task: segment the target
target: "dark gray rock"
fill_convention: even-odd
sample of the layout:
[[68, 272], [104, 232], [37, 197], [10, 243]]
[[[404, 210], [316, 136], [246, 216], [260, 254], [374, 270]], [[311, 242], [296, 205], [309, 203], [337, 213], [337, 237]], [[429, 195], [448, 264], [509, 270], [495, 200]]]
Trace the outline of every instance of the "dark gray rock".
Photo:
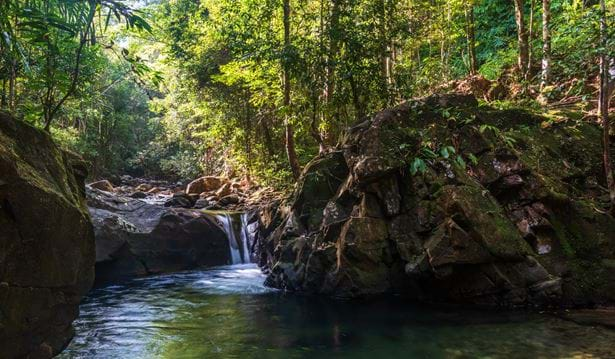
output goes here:
[[[573, 187], [565, 173], [580, 173], [582, 177], [600, 176], [600, 139], [600, 129], [595, 127], [541, 129], [542, 119], [520, 111], [501, 111], [478, 106], [476, 100], [468, 96], [442, 95], [412, 101], [378, 113], [371, 119], [348, 129], [339, 148], [318, 157], [307, 165], [285, 212], [277, 212], [274, 227], [263, 225], [271, 222], [271, 209], [261, 212], [262, 234], [258, 236], [259, 262], [268, 272], [267, 285], [292, 291], [321, 294], [338, 297], [358, 297], [388, 293], [401, 293], [424, 301], [506, 306], [586, 305], [613, 300], [614, 271], [604, 263], [615, 263], [615, 219], [599, 209], [599, 196], [592, 198], [583, 186]], [[427, 159], [424, 147], [425, 137], [438, 153], [440, 148], [455, 143], [455, 155], [463, 156], [466, 166], [456, 164], [454, 156]], [[411, 174], [409, 168], [415, 156], [425, 156], [425, 173]], [[514, 136], [514, 141], [494, 131], [480, 131], [482, 123], [508, 131], [506, 136]], [[453, 121], [443, 112], [456, 113]], [[471, 119], [471, 127], [462, 119]], [[581, 156], [575, 151], [585, 149]]]
[[161, 273], [192, 269], [199, 267], [229, 264], [230, 256], [226, 235], [214, 218], [197, 210], [177, 208], [168, 208], [134, 199], [117, 196], [91, 189], [88, 193], [88, 200], [96, 234], [96, 282], [101, 284], [128, 278]]
[[195, 204], [196, 200], [182, 191], [177, 193], [173, 194], [172, 198], [167, 201], [164, 205], [165, 207], [182, 208], [191, 208]]
[[139, 191], [137, 191], [130, 195], [131, 198], [138, 199], [142, 199], [147, 197], [147, 194], [143, 192]]
[[92, 285], [94, 278], [94, 234], [85, 202], [84, 190], [87, 173], [85, 163], [75, 155], [63, 151], [55, 145], [48, 134], [0, 112], [0, 357], [5, 358], [29, 357], [48, 358], [56, 354], [67, 345], [73, 335], [72, 321], [77, 318], [79, 302]]

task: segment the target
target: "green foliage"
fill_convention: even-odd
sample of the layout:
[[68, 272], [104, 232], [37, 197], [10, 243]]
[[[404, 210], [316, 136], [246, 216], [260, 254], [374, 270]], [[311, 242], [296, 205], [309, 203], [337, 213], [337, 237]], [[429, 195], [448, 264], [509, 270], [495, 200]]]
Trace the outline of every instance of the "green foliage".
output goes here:
[[[475, 33], [474, 45], [480, 75], [516, 88], [537, 87], [541, 52], [541, 4], [536, 0], [530, 45], [533, 55], [531, 76], [520, 85], [511, 73], [517, 62], [517, 38], [513, 4], [507, 0], [445, 0], [425, 1], [403, 0], [290, 0], [290, 45], [285, 47], [282, 0], [167, 0], [143, 1], [99, 0], [0, 1], [0, 106], [39, 126], [52, 122], [51, 133], [63, 144], [83, 154], [94, 163], [95, 175], [127, 171], [139, 175], [191, 178], [201, 173], [220, 173], [246, 175], [265, 183], [283, 187], [292, 181], [285, 153], [286, 122], [294, 129], [295, 148], [300, 164], [305, 164], [322, 149], [337, 145], [344, 129], [368, 116], [408, 98], [427, 94], [449, 82], [469, 74], [468, 13], [473, 13]], [[542, 94], [553, 101], [567, 96], [593, 96], [591, 84], [597, 73], [596, 55], [605, 51], [615, 58], [615, 33], [610, 34], [607, 48], [598, 47], [597, 8], [578, 0], [552, 0], [552, 83], [544, 88]], [[451, 145], [431, 142], [427, 133], [401, 133], [390, 156], [407, 161], [411, 174], [423, 173], [429, 161], [442, 161], [462, 168], [478, 159], [457, 152]], [[456, 125], [471, 125], [475, 118], [449, 109], [440, 109], [443, 120]], [[486, 127], [479, 130], [512, 147], [515, 139], [498, 127]], [[536, 101], [516, 98], [515, 103], [501, 102], [492, 105], [503, 108], [520, 105], [539, 109]], [[289, 68], [290, 105], [284, 106], [283, 68]], [[614, 31], [613, 16], [614, 0], [608, 0], [610, 31]], [[526, 15], [530, 13], [531, 2], [525, 2]]]

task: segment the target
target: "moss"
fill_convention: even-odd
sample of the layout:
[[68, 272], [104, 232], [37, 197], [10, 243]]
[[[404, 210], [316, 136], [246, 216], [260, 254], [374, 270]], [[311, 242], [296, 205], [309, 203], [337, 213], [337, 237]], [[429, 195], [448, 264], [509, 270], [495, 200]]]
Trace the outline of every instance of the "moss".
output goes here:
[[518, 231], [506, 216], [499, 204], [488, 193], [477, 186], [446, 186], [443, 191], [441, 199], [448, 215], [453, 216], [459, 214], [463, 216], [463, 221], [467, 221], [472, 232], [479, 237], [486, 249], [493, 255], [500, 258], [518, 258], [532, 253], [531, 249], [521, 236]]
[[301, 222], [309, 229], [315, 229], [319, 227], [322, 219], [324, 209], [329, 200], [333, 197], [348, 174], [348, 169], [344, 158], [341, 152], [334, 152], [322, 157], [318, 158], [310, 163], [306, 168], [299, 186], [295, 194], [294, 207], [299, 210]]

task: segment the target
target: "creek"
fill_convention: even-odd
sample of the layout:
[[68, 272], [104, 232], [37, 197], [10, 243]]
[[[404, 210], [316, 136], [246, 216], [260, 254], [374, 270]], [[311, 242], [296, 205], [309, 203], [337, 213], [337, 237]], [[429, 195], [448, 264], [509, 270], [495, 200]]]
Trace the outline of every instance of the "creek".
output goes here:
[[227, 234], [234, 265], [141, 278], [93, 290], [81, 305], [81, 315], [75, 324], [76, 336], [59, 358], [384, 358], [557, 358], [594, 357], [607, 358], [615, 356], [615, 330], [598, 327], [580, 325], [551, 314], [529, 312], [465, 309], [412, 304], [400, 297], [384, 298], [365, 301], [337, 301], [324, 298], [294, 295], [271, 289], [263, 285], [265, 277], [255, 264], [250, 263], [251, 232], [244, 215], [217, 214]]

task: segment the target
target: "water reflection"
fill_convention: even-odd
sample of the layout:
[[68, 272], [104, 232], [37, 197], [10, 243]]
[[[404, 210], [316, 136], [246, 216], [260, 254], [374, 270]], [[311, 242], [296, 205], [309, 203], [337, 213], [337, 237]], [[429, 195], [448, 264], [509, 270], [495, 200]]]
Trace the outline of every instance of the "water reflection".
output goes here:
[[354, 358], [532, 358], [615, 357], [615, 330], [582, 326], [547, 315], [520, 313], [502, 313], [491, 311], [444, 310], [408, 304], [402, 299], [356, 303], [331, 301], [317, 298], [285, 295], [262, 286], [263, 278], [258, 269], [250, 265], [241, 265], [206, 271], [189, 272], [133, 281], [125, 285], [102, 288], [94, 291], [82, 306], [82, 316], [76, 324], [77, 336], [61, 358]]

